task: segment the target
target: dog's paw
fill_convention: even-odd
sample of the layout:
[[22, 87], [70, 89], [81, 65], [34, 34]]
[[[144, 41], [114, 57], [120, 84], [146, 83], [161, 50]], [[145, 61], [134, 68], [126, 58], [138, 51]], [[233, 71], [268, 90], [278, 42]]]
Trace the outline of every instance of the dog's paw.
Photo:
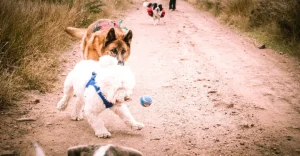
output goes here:
[[83, 118], [83, 110], [78, 111], [80, 112], [74, 111], [71, 113], [71, 120], [76, 121], [78, 121], [83, 120], [84, 116]]
[[83, 119], [83, 117], [81, 116], [71, 116], [71, 120], [76, 121], [84, 120]]
[[77, 115], [73, 115], [71, 116], [71, 120], [76, 121], [84, 120], [83, 119], [83, 115], [81, 114]]
[[136, 122], [136, 123], [132, 125], [132, 129], [136, 130], [140, 130], [144, 128], [145, 127], [143, 123]]
[[60, 111], [64, 111], [65, 110], [67, 106], [66, 101], [62, 99], [63, 100], [60, 100], [57, 104], [57, 109]]
[[111, 133], [106, 130], [102, 130], [104, 131], [99, 131], [95, 132], [95, 135], [99, 138], [107, 138], [111, 137]]

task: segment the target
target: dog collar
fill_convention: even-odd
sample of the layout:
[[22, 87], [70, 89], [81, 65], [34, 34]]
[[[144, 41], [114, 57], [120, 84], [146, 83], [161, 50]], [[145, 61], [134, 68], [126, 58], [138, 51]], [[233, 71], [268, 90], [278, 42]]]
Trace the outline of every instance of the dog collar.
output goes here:
[[90, 85], [94, 87], [98, 95], [99, 95], [106, 107], [107, 108], [109, 108], [113, 106], [114, 105], [110, 102], [106, 100], [101, 91], [100, 87], [96, 86], [96, 80], [95, 82], [96, 74], [95, 72], [92, 72], [92, 76], [90, 80], [88, 82], [85, 87], [88, 88]]

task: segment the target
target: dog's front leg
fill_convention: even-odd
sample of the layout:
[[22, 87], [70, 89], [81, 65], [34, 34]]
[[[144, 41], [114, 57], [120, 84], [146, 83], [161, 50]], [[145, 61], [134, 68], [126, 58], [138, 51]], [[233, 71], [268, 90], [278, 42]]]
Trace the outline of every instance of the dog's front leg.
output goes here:
[[103, 121], [100, 117], [98, 113], [93, 112], [93, 110], [91, 109], [85, 109], [86, 112], [85, 113], [87, 117], [87, 119], [89, 123], [94, 130], [95, 131], [95, 135], [100, 138], [107, 138], [111, 136], [111, 134], [106, 128]]
[[113, 112], [119, 116], [126, 124], [128, 126], [136, 130], [141, 130], [144, 126], [144, 124], [136, 121], [130, 112], [127, 106], [128, 105], [122, 104], [120, 105], [114, 106], [110, 108]]
[[84, 101], [82, 97], [81, 96], [77, 96], [75, 102], [74, 106], [72, 107], [74, 107], [71, 113], [71, 119], [75, 121], [78, 121], [83, 119], [83, 105]]

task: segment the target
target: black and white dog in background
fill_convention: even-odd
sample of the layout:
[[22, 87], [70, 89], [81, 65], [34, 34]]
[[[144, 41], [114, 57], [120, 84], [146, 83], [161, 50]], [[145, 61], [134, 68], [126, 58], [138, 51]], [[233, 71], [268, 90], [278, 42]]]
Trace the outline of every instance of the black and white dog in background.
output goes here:
[[148, 8], [147, 11], [149, 16], [153, 17], [153, 25], [157, 25], [160, 21], [160, 18], [163, 18], [165, 15], [165, 11], [162, 6], [162, 4], [155, 3], [145, 2], [144, 1], [143, 6]]

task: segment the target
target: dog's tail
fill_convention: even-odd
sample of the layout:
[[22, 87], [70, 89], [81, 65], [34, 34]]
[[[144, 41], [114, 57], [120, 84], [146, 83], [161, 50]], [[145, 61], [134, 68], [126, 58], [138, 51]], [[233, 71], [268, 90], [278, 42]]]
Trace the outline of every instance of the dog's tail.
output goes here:
[[78, 145], [80, 146], [75, 146], [68, 149], [67, 154], [68, 152], [68, 156], [81, 156], [83, 152], [84, 153], [89, 153], [89, 155], [93, 155], [93, 154], [97, 148], [98, 149], [101, 146], [99, 145]]
[[148, 2], [143, 2], [143, 7], [149, 7], [153, 4], [152, 3]]
[[39, 142], [34, 142], [32, 143], [34, 148], [35, 148], [35, 152], [36, 154], [34, 155], [39, 156], [45, 156], [45, 154], [42, 148], [38, 143]]
[[77, 38], [78, 39], [82, 39], [86, 33], [87, 31], [87, 29], [81, 28], [67, 27], [65, 30], [67, 33], [73, 37]]

